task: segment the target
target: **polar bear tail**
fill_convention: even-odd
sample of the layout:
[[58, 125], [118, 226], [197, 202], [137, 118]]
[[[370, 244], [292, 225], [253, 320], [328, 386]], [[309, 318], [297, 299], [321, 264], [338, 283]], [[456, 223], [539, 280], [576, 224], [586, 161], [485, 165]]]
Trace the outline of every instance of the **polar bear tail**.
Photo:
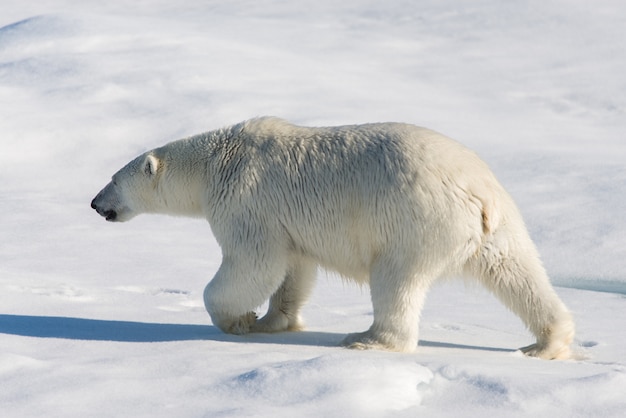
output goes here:
[[499, 209], [495, 201], [482, 198], [478, 197], [481, 202], [482, 206], [481, 215], [482, 213], [482, 219], [483, 233], [486, 235], [491, 233], [496, 230], [499, 224], [500, 218]]
[[[474, 203], [480, 209], [482, 218], [482, 230], [484, 235], [488, 236], [494, 233], [498, 228], [501, 222], [503, 207], [508, 204], [508, 196], [496, 179], [492, 175], [485, 178], [481, 178], [482, 181], [473, 183], [464, 187], [470, 201]], [[505, 200], [501, 201], [504, 196]]]

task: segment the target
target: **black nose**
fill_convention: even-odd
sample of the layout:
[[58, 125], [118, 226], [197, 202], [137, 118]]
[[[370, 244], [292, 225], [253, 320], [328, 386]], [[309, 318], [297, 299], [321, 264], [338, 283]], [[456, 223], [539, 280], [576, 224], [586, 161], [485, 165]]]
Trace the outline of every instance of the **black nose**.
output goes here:
[[95, 200], [94, 198], [91, 202], [91, 208], [95, 209], [96, 211], [97, 209], [97, 205], [95, 204]]

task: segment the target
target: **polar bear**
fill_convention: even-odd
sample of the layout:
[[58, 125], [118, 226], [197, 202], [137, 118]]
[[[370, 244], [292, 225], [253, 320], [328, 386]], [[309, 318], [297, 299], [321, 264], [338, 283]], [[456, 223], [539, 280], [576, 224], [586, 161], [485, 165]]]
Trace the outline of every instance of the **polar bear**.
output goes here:
[[[546, 359], [568, 359], [575, 328], [570, 314], [553, 289], [514, 202], [481, 159], [460, 144], [434, 131], [406, 124], [387, 123], [315, 128], [296, 126], [275, 117], [252, 119], [226, 128], [175, 141], [141, 155], [112, 176], [112, 181], [93, 199], [91, 206], [108, 221], [126, 221], [141, 213], [157, 213], [207, 218], [224, 256], [219, 269], [204, 291], [204, 304], [215, 326], [228, 333], [296, 331], [303, 327], [299, 313], [313, 287], [318, 266], [338, 272], [342, 276], [370, 286], [374, 322], [367, 331], [347, 335], [342, 345], [359, 349], [373, 348], [409, 352], [417, 347], [419, 317], [428, 288], [441, 276], [473, 277], [494, 293], [509, 309], [519, 316], [536, 338], [536, 343], [521, 350], [528, 355]], [[269, 311], [259, 321], [253, 311], [269, 299]]]

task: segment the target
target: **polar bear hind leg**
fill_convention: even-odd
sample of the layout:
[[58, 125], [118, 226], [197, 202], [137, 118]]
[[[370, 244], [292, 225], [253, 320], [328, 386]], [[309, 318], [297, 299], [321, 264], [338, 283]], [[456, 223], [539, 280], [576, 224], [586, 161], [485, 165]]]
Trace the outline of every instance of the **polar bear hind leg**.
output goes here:
[[437, 276], [436, 274], [414, 273], [421, 270], [414, 265], [409, 264], [408, 258], [403, 259], [397, 255], [389, 257], [381, 257], [374, 265], [371, 270], [370, 281], [370, 289], [373, 308], [374, 320], [372, 326], [365, 332], [350, 334], [343, 340], [342, 345], [352, 349], [381, 349], [402, 352], [412, 352], [416, 349], [418, 341], [418, 325], [420, 315], [428, 289]]
[[569, 312], [552, 287], [546, 272], [530, 239], [523, 235], [517, 239], [528, 240], [520, 245], [513, 245], [505, 239], [500, 241], [506, 244], [498, 246], [497, 236], [482, 246], [478, 254], [467, 263], [467, 271], [475, 276], [505, 304], [511, 311], [519, 316], [527, 327], [536, 337], [536, 343], [520, 349], [525, 355], [546, 359], [567, 359], [571, 357], [570, 346], [574, 336], [574, 324]]

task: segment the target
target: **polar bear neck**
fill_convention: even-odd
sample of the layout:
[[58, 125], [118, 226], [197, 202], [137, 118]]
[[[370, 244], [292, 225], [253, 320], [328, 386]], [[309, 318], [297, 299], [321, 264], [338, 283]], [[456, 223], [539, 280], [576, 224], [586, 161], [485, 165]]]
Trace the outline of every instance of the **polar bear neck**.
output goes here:
[[209, 165], [207, 155], [197, 142], [190, 139], [175, 141], [151, 152], [158, 160], [160, 165], [157, 173], [158, 179], [157, 194], [160, 198], [162, 210], [166, 214], [175, 216], [204, 217], [206, 202], [207, 175], [206, 170], [199, 170], [198, 167], [205, 167]]

